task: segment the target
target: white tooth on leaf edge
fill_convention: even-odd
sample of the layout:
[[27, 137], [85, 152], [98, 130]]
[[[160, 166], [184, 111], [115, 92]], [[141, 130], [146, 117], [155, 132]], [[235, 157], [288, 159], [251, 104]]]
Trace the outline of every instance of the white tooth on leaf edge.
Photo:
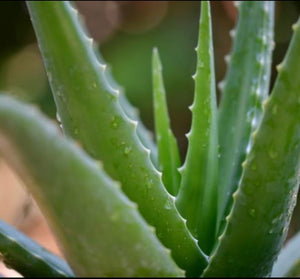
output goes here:
[[130, 118], [130, 122], [133, 126], [137, 127], [138, 125], [138, 121], [132, 120]]
[[103, 72], [107, 69], [107, 65], [105, 64], [101, 64], [99, 61], [99, 65], [101, 69]]
[[276, 69], [279, 73], [281, 71], [283, 67], [282, 63], [278, 64], [276, 67]]
[[150, 149], [146, 148], [145, 149], [145, 150], [148, 156], [150, 156], [151, 152]]
[[182, 174], [185, 168], [185, 165], [182, 166], [178, 168], [177, 169], [180, 174]]
[[226, 63], [230, 63], [229, 62], [231, 58], [231, 55], [230, 54], [226, 54], [228, 55], [225, 55], [224, 59]]
[[118, 97], [120, 93], [119, 89], [113, 89], [113, 93], [117, 96], [115, 97]]
[[229, 32], [231, 38], [234, 38], [236, 33], [236, 31], [237, 30], [233, 29]]
[[91, 45], [93, 45], [94, 40], [91, 38], [87, 36], [86, 37], [87, 42]]
[[192, 112], [194, 107], [194, 103], [189, 106], [188, 105], [188, 109]]
[[296, 23], [292, 25], [292, 30], [295, 31], [297, 30], [298, 26], [298, 24]]
[[188, 140], [191, 136], [191, 132], [192, 133], [190, 130], [189, 132], [185, 134], [185, 136]]
[[223, 90], [225, 85], [225, 81], [222, 81], [218, 83], [218, 86], [219, 90]]

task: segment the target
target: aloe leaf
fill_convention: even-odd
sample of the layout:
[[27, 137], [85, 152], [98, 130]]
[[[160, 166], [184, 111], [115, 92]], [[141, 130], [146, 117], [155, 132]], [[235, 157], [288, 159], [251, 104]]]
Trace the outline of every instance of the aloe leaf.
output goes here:
[[100, 164], [90, 158], [73, 142], [62, 136], [56, 127], [47, 120], [37, 111], [5, 96], [0, 98], [0, 149], [4, 156], [24, 181], [45, 215], [61, 246], [62, 250], [75, 273], [80, 276], [176, 276], [184, 274], [176, 265], [171, 257], [170, 252], [158, 240], [154, 232], [139, 214], [136, 205], [125, 196], [116, 182], [110, 179], [101, 168]]
[[119, 91], [119, 101], [121, 106], [128, 117], [137, 122], [137, 127], [136, 132], [143, 145], [151, 151], [150, 156], [152, 162], [158, 169], [158, 154], [157, 147], [153, 141], [153, 134], [145, 127], [140, 119], [139, 115], [139, 111], [137, 108], [133, 107], [131, 103], [127, 99], [123, 89], [114, 79], [111, 73], [110, 67], [105, 62], [105, 61], [99, 52], [95, 48], [95, 53], [100, 64], [107, 65], [105, 71], [105, 75], [108, 82], [114, 88]]
[[172, 251], [172, 255], [177, 264], [190, 275], [198, 276], [207, 264], [207, 259], [188, 230], [184, 221], [175, 208], [174, 199], [166, 190], [161, 180], [161, 175], [154, 167], [149, 156], [150, 151], [142, 145], [136, 131], [137, 123], [128, 117], [120, 103], [118, 95], [119, 91], [113, 88], [105, 74], [105, 65], [100, 64], [94, 52], [91, 39], [86, 36], [78, 19], [77, 12], [68, 2], [52, 1], [34, 2], [34, 1], [27, 2], [33, 24], [36, 32], [57, 107], [65, 133], [78, 140], [85, 150], [93, 157], [102, 160], [105, 171], [113, 178], [121, 182], [122, 189], [129, 198], [138, 204], [138, 208], [142, 215], [149, 224], [155, 227], [157, 235], [163, 244]]
[[273, 268], [272, 273], [272, 277], [298, 277], [300, 274], [300, 232], [298, 232], [295, 236], [288, 241], [280, 253], [277, 260], [274, 265]]
[[299, 182], [300, 161], [300, 82], [298, 75], [300, 68], [300, 19], [294, 27], [295, 31], [286, 56], [283, 62], [278, 68], [278, 75], [270, 98], [265, 102], [263, 118], [258, 129], [252, 136], [253, 145], [243, 164], [243, 172], [240, 184], [233, 196], [234, 200], [233, 207], [228, 217], [224, 233], [219, 238], [220, 242], [210, 259], [209, 265], [204, 273], [204, 276], [213, 277], [223, 276], [240, 277], [262, 277], [270, 274], [274, 262], [285, 240], [292, 213], [296, 202]]
[[180, 173], [177, 171], [180, 166], [180, 159], [179, 152], [176, 140], [174, 136], [170, 127], [170, 123], [167, 109], [166, 98], [165, 90], [163, 82], [161, 61], [159, 57], [158, 50], [155, 48], [153, 51], [152, 67], [153, 69], [153, 85], [154, 107], [155, 129], [158, 148], [159, 162], [161, 167], [162, 173], [162, 179], [165, 186], [169, 193], [176, 197], [180, 185]]
[[228, 70], [224, 82], [224, 86], [219, 111], [218, 122], [220, 151], [218, 188], [219, 186], [218, 225], [225, 218], [232, 204], [232, 193], [236, 190], [242, 171], [241, 163], [244, 161], [247, 149], [251, 148], [250, 134], [257, 128], [261, 120], [262, 114], [262, 102], [267, 98], [269, 89], [272, 50], [273, 42], [274, 1], [240, 1], [238, 5], [239, 13], [239, 17], [236, 29], [231, 32], [234, 38], [232, 54], [228, 61]]
[[150, 157], [153, 164], [157, 169], [159, 165], [158, 162], [158, 153], [157, 146], [154, 144], [153, 139], [153, 133], [146, 129], [146, 128], [139, 119], [140, 119], [138, 115], [139, 113], [138, 109], [134, 108], [127, 100], [125, 95], [122, 90], [120, 90], [119, 99], [119, 101], [124, 111], [128, 116], [128, 117], [137, 122], [137, 126], [136, 131], [137, 135], [145, 147], [150, 150]]
[[73, 277], [74, 275], [72, 271], [66, 263], [65, 261], [46, 250], [29, 238], [6, 223], [0, 220], [0, 257], [7, 266], [16, 270], [22, 275], [26, 277]]
[[197, 48], [197, 69], [194, 76], [195, 82], [195, 93], [194, 102], [191, 107], [192, 115], [192, 124], [191, 129], [188, 135], [189, 144], [185, 163], [181, 169], [182, 179], [180, 190], [177, 197], [176, 204], [180, 212], [187, 220], [187, 225], [191, 232], [199, 241], [200, 247], [207, 253], [209, 253], [213, 245], [215, 239], [217, 204], [217, 188], [218, 154], [218, 145], [217, 126], [215, 78], [214, 69], [210, 7], [208, 1], [202, 1], [200, 23], [199, 41]]

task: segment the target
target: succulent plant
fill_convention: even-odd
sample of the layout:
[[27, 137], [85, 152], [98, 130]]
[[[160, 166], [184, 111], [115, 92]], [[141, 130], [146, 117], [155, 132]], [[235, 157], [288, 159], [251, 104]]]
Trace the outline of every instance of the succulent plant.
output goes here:
[[239, 16], [236, 28], [231, 33], [233, 40], [232, 54], [227, 58], [228, 70], [221, 87], [222, 94], [219, 106], [216, 101], [213, 44], [209, 1], [202, 1], [197, 52], [194, 101], [191, 107], [192, 117], [191, 129], [187, 136], [189, 143], [185, 161], [181, 162], [176, 140], [170, 128], [161, 64], [157, 48], [153, 52], [153, 90], [156, 145], [140, 120], [137, 112], [127, 100], [125, 94], [113, 78], [101, 55], [81, 23], [76, 8], [67, 1], [29, 1], [27, 5], [36, 34], [57, 108], [57, 117], [61, 127], [44, 116], [34, 107], [2, 94], [0, 98], [0, 152], [23, 180], [48, 220], [67, 262], [47, 251], [5, 223], [0, 222], [0, 252], [5, 263], [25, 276], [151, 276], [258, 277], [272, 275], [298, 274], [300, 254], [295, 253], [291, 247], [300, 249], [298, 236], [285, 248], [275, 263], [286, 237], [298, 190], [300, 165], [300, 80], [295, 74], [300, 71], [300, 35], [299, 22], [293, 26], [294, 34], [285, 58], [278, 67], [278, 76], [269, 97], [271, 57], [273, 48], [274, 1], [242, 1], [237, 4]]

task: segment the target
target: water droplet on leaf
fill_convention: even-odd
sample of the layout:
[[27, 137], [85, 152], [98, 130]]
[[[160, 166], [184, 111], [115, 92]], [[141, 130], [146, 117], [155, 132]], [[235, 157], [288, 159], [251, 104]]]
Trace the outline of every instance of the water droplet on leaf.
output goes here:
[[125, 147], [124, 151], [124, 155], [129, 155], [129, 154], [131, 151], [131, 147]]
[[254, 218], [255, 218], [256, 214], [256, 212], [254, 208], [251, 208], [248, 212], [251, 217]]
[[111, 126], [115, 129], [119, 127], [119, 122], [120, 122], [118, 117], [114, 116], [112, 119], [111, 124]]

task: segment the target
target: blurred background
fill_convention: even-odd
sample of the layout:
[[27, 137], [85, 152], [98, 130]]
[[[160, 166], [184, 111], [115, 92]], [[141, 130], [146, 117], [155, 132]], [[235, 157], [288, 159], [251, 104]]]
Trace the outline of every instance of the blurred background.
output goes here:
[[[127, 96], [131, 103], [139, 109], [142, 120], [149, 129], [153, 131], [152, 94], [151, 77], [151, 54], [154, 46], [158, 47], [163, 65], [163, 72], [167, 95], [172, 127], [178, 141], [182, 158], [184, 158], [187, 142], [185, 136], [190, 127], [191, 116], [188, 107], [192, 102], [193, 96], [193, 81], [191, 77], [195, 70], [196, 54], [194, 50], [197, 43], [199, 12], [200, 12], [199, 2], [187, 1], [76, 1], [77, 6], [92, 37], [98, 42], [102, 55], [111, 66], [113, 75], [120, 85], [125, 88]], [[0, 47], [0, 91], [13, 95], [24, 101], [37, 104], [44, 113], [55, 120], [56, 111], [25, 3], [20, 1], [0, 1], [0, 33], [2, 37]], [[28, 193], [24, 191], [22, 183], [0, 158], [0, 218], [19, 229], [53, 252], [60, 254], [59, 250], [40, 212]], [[213, 26], [216, 76], [217, 82], [221, 81], [227, 68], [223, 57], [231, 50], [231, 40], [228, 32], [234, 27], [237, 18], [237, 14], [232, 1], [211, 1]], [[272, 84], [276, 75], [275, 67], [283, 58], [292, 34], [291, 25], [295, 23], [300, 13], [300, 1], [276, 1], [275, 39], [276, 45], [273, 55]], [[289, 233], [289, 237], [300, 229], [300, 203], [295, 210]], [[14, 271], [2, 269], [2, 274], [13, 276], [18, 276]]]

